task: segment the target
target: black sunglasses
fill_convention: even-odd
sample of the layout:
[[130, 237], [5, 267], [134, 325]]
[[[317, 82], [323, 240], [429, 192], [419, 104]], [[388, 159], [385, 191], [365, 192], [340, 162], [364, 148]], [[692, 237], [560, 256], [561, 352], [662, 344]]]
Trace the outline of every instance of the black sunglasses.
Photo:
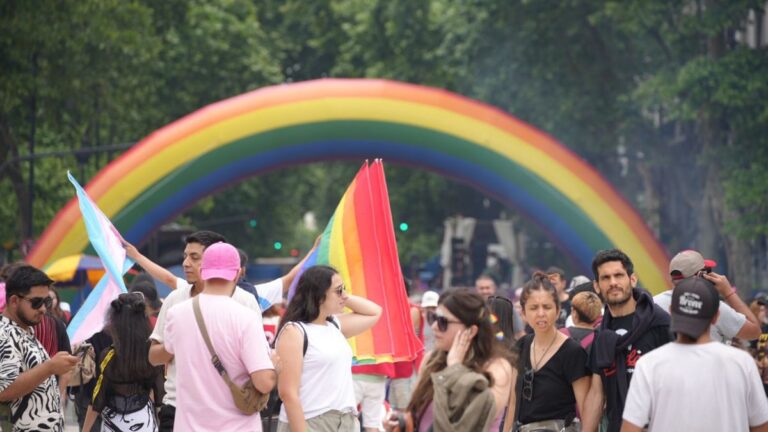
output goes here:
[[523, 379], [522, 394], [523, 398], [528, 401], [532, 401], [533, 392], [533, 388], [534, 370], [530, 368], [526, 368], [526, 369], [523, 375]]
[[32, 308], [36, 310], [41, 308], [44, 304], [47, 310], [48, 309], [52, 308], [53, 303], [53, 299], [47, 296], [45, 297], [34, 297], [30, 298], [28, 297], [18, 296], [22, 299], [27, 300]]
[[431, 325], [436, 322], [438, 330], [442, 332], [447, 331], [449, 324], [454, 323], [461, 323], [461, 321], [451, 320], [444, 316], [435, 314], [430, 316], [428, 313], [427, 318], [429, 325]]

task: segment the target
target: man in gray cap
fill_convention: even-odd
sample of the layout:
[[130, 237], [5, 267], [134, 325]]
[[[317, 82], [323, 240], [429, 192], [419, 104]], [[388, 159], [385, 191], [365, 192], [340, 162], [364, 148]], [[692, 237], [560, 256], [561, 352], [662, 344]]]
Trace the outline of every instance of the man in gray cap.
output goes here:
[[[758, 338], [762, 332], [757, 319], [746, 304], [741, 300], [735, 288], [731, 286], [726, 276], [716, 273], [712, 269], [718, 264], [714, 261], [705, 259], [699, 252], [692, 250], [684, 250], [673, 257], [670, 263], [670, 275], [675, 285], [686, 279], [699, 275], [712, 283], [723, 300], [719, 301], [719, 317], [710, 330], [710, 335], [712, 340], [726, 343], [735, 337], [747, 340], [752, 340]], [[673, 290], [668, 290], [654, 296], [654, 302], [666, 311], [670, 311]]]
[[710, 336], [710, 325], [717, 321], [719, 305], [718, 293], [713, 283], [699, 276], [684, 279], [677, 284], [672, 293], [670, 330], [676, 333], [676, 340], [642, 356], [636, 364], [623, 412], [622, 432], [639, 432], [645, 428], [650, 431], [684, 431], [768, 430], [768, 405], [754, 360], [749, 354], [736, 348], [713, 342]]

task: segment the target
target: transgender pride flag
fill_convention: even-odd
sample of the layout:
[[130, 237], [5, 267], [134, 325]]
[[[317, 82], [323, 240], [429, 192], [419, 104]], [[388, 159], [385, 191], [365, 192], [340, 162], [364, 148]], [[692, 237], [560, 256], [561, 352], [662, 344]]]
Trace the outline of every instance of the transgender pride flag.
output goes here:
[[101, 260], [106, 272], [71, 321], [67, 329], [68, 335], [72, 344], [78, 344], [102, 329], [110, 303], [122, 292], [127, 292], [122, 276], [133, 266], [133, 262], [126, 257], [120, 235], [109, 220], [94, 203], [73, 176], [68, 171], [67, 176], [76, 189], [80, 209], [86, 228], [90, 242]]

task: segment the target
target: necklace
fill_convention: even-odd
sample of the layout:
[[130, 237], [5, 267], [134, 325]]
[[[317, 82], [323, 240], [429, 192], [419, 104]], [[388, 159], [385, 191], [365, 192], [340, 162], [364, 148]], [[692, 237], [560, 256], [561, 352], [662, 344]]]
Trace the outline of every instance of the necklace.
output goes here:
[[538, 371], [539, 370], [539, 366], [541, 362], [545, 357], [547, 353], [554, 343], [554, 342], [557, 338], [557, 334], [555, 334], [551, 341], [537, 362], [536, 358], [536, 354], [535, 337], [532, 343], [533, 347], [534, 367], [533, 366], [534, 371]]

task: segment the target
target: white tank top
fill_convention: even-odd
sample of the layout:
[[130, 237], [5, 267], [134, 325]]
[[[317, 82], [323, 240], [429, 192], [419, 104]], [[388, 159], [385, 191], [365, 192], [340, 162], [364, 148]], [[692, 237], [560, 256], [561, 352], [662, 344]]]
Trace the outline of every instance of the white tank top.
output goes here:
[[[305, 330], [308, 340], [308, 346], [303, 361], [303, 367], [299, 390], [299, 396], [303, 410], [305, 419], [313, 418], [331, 410], [347, 411], [356, 413], [356, 405], [351, 371], [352, 361], [352, 350], [340, 330], [340, 323], [337, 318], [333, 317], [334, 321], [339, 327], [329, 323], [322, 325], [307, 323], [299, 324]], [[287, 423], [288, 419], [284, 405], [282, 405], [279, 416], [279, 420]], [[287, 325], [296, 325], [294, 322]]]

